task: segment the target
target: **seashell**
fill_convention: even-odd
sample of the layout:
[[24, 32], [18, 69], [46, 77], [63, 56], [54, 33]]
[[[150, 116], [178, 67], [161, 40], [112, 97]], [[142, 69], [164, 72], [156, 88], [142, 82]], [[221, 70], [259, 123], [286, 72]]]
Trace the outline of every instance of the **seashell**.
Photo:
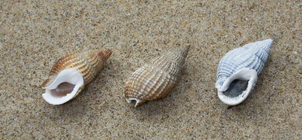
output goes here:
[[272, 43], [272, 39], [265, 40], [247, 44], [242, 47], [229, 51], [220, 61], [217, 71], [217, 80], [215, 86], [218, 90], [218, 96], [220, 100], [226, 104], [231, 105], [236, 105], [244, 101], [254, 87], [256, 83], [258, 76], [262, 70], [264, 66], [267, 59], [270, 48]]
[[124, 93], [124, 95], [128, 103], [130, 103], [132, 99], [136, 101], [135, 107], [139, 106], [143, 103], [148, 100], [153, 100], [160, 99], [167, 95], [174, 86], [180, 74], [182, 66], [184, 62], [188, 52], [190, 46], [189, 44], [175, 52], [168, 52], [164, 55], [152, 59], [150, 63], [146, 64], [142, 67], [135, 71], [126, 83]]
[[81, 92], [85, 85], [91, 82], [98, 72], [102, 69], [103, 65], [113, 52], [108, 49], [104, 50], [98, 50], [88, 51], [81, 53], [70, 54], [61, 58], [55, 63], [50, 72], [47, 81], [46, 79], [42, 85], [42, 88], [45, 89], [45, 93], [41, 96], [49, 103], [53, 105], [59, 105], [64, 103], [74, 98]]

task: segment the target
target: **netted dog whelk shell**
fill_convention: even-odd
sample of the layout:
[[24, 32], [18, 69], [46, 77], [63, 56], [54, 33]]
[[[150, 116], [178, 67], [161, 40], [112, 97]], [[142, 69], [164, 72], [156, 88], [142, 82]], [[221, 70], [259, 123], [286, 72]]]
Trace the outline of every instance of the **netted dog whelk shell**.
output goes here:
[[272, 39], [265, 40], [247, 44], [242, 47], [229, 51], [221, 60], [218, 67], [217, 72], [217, 80], [215, 86], [218, 90], [218, 96], [220, 100], [226, 104], [231, 105], [236, 105], [244, 101], [250, 93], [254, 87], [257, 81], [258, 76], [262, 70], [268, 57], [268, 54], [272, 43]]
[[91, 82], [98, 72], [102, 69], [103, 65], [113, 52], [108, 49], [103, 50], [98, 50], [88, 51], [81, 53], [70, 54], [61, 58], [55, 63], [50, 72], [47, 80], [42, 84], [42, 88], [45, 89], [45, 93], [41, 96], [50, 104], [55, 105], [59, 105], [64, 103], [70, 100], [75, 97], [81, 92], [85, 85]]
[[190, 45], [189, 44], [174, 52], [168, 52], [161, 56], [152, 59], [150, 63], [146, 64], [142, 67], [135, 71], [126, 83], [124, 92], [124, 96], [129, 104], [132, 99], [136, 101], [135, 107], [139, 106], [148, 100], [153, 100], [160, 99], [167, 95], [174, 86], [180, 74], [182, 65], [184, 64]]

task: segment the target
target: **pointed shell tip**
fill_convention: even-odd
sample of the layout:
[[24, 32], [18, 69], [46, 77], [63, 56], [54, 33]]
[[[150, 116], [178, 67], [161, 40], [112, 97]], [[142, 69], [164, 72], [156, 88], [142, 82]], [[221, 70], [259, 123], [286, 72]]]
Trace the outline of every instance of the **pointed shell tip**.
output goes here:
[[273, 40], [271, 39], [265, 39], [267, 40], [263, 40], [265, 41], [271, 44], [272, 44]]

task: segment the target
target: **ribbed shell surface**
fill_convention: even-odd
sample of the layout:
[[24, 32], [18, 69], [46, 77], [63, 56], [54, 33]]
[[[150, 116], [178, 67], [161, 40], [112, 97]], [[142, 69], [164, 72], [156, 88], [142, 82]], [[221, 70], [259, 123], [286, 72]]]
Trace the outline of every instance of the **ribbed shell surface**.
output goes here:
[[98, 50], [88, 51], [81, 53], [70, 54], [65, 56], [61, 58], [55, 63], [50, 72], [49, 75], [48, 79], [42, 84], [43, 89], [44, 88], [51, 84], [52, 82], [56, 77], [59, 72], [65, 69], [74, 68], [80, 72], [83, 77], [84, 81], [84, 85], [90, 83], [95, 76], [102, 67], [103, 65], [110, 56], [112, 52], [111, 50], [107, 49], [104, 50]]
[[143, 66], [133, 73], [126, 83], [124, 93], [126, 98], [134, 98], [142, 101], [159, 99], [167, 95], [174, 86], [180, 73], [181, 69], [187, 55], [188, 49], [189, 51], [189, 46], [187, 46], [175, 52], [169, 52], [164, 55], [152, 59], [150, 63]]
[[135, 72], [133, 74], [130, 78], [126, 84], [125, 89], [125, 94], [126, 98], [136, 98], [142, 100], [150, 100], [159, 99], [163, 97], [172, 89], [175, 84], [176, 80], [176, 77], [174, 76], [169, 75], [168, 73], [161, 70], [151, 65], [144, 65], [143, 67], [139, 69]]
[[221, 60], [218, 67], [217, 72], [217, 80], [215, 85], [216, 89], [222, 86], [224, 81], [229, 77], [239, 70], [243, 68], [248, 68], [253, 69], [257, 72], [258, 76], [262, 70], [267, 59], [270, 48], [272, 43], [272, 39], [267, 39], [267, 40], [250, 43], [239, 48], [229, 51]]

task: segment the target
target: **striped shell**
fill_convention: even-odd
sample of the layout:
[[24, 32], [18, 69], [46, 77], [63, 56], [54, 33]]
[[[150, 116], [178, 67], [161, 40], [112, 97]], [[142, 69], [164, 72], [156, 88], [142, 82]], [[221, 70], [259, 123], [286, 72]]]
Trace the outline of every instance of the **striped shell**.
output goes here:
[[[271, 38], [266, 40], [260, 41], [252, 43], [247, 44], [242, 47], [229, 51], [221, 60], [218, 67], [217, 72], [217, 80], [215, 86], [218, 90], [218, 95], [221, 100], [225, 103], [231, 105], [235, 105], [240, 103], [244, 100], [255, 85], [257, 80], [257, 75], [259, 75], [263, 68], [268, 57], [268, 55], [272, 42]], [[236, 79], [249, 81], [248, 83], [247, 90], [241, 94], [236, 97], [227, 97], [222, 93], [228, 89], [232, 81], [236, 80]]]
[[132, 99], [136, 101], [135, 107], [140, 106], [144, 102], [148, 100], [153, 100], [160, 99], [167, 95], [174, 86], [180, 74], [182, 66], [184, 62], [188, 52], [190, 45], [186, 45], [186, 46], [177, 51], [173, 52], [168, 52], [164, 55], [152, 59], [150, 63], [143, 66], [133, 73], [126, 83], [124, 93], [126, 100], [130, 103]]
[[61, 58], [55, 63], [50, 72], [48, 79], [43, 82], [42, 88], [46, 89], [46, 93], [42, 95], [45, 100], [49, 103], [55, 105], [62, 104], [70, 100], [76, 96], [83, 89], [85, 85], [91, 82], [98, 72], [102, 69], [103, 65], [110, 56], [112, 51], [108, 49], [103, 50], [98, 50], [88, 51], [81, 53], [70, 54]]

